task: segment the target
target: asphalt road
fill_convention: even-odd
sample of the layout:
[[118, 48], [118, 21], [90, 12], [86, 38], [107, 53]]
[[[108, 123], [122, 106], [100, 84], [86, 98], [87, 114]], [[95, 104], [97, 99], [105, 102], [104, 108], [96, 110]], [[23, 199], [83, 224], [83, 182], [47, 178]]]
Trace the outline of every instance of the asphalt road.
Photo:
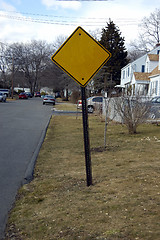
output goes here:
[[32, 98], [34, 99], [12, 101], [4, 103], [0, 103], [0, 239], [3, 239], [4, 235], [4, 232], [8, 217], [8, 212], [11, 208], [15, 200], [16, 195], [19, 188], [24, 182], [29, 180], [33, 173], [34, 163], [43, 140], [45, 135], [46, 129], [53, 111], [52, 112], [53, 107], [50, 105], [42, 105], [42, 99], [38, 98]]

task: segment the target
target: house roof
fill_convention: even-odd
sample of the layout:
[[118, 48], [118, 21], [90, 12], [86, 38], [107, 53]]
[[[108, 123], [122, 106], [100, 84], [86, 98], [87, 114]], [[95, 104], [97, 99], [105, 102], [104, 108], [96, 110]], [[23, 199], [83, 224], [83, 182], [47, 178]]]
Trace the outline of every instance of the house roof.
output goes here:
[[151, 80], [149, 79], [149, 75], [151, 75], [151, 73], [139, 72], [134, 72], [135, 80], [139, 80], [144, 81], [142, 80], [147, 81]]
[[160, 71], [158, 67], [160, 66], [158, 66], [150, 73], [150, 77], [152, 77], [152, 76], [160, 74]]
[[157, 54], [148, 54], [149, 60], [152, 61], [159, 61], [159, 55]]

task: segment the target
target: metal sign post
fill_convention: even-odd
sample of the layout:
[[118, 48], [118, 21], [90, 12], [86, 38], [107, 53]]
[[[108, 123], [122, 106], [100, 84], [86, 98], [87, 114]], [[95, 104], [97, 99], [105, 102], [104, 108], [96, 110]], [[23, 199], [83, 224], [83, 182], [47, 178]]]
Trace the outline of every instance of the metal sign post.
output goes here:
[[91, 158], [90, 155], [90, 147], [88, 129], [88, 111], [87, 109], [85, 88], [88, 83], [95, 75], [100, 69], [111, 57], [111, 53], [107, 50], [98, 42], [92, 37], [82, 28], [78, 27], [71, 35], [53, 55], [50, 59], [56, 64], [71, 77], [81, 86], [82, 102], [83, 124], [84, 139], [85, 157], [86, 164], [87, 186], [93, 185], [92, 184]]
[[86, 101], [86, 89], [85, 87], [81, 87], [82, 104], [82, 108], [83, 122], [83, 127], [84, 141], [85, 157], [86, 170], [87, 186], [93, 185], [92, 184], [92, 173], [91, 164], [90, 147], [89, 137], [88, 128], [88, 113]]

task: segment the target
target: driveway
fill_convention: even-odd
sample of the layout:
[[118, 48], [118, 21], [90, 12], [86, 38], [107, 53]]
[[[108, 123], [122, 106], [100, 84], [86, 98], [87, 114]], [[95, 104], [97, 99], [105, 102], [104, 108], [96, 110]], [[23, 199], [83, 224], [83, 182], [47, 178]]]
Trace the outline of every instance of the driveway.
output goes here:
[[5, 227], [7, 222], [8, 212], [11, 208], [15, 200], [16, 195], [18, 190], [21, 185], [30, 180], [31, 180], [35, 161], [41, 145], [43, 141], [48, 124], [53, 111], [53, 106], [49, 105], [42, 106], [42, 99], [32, 98], [34, 99], [12, 101], [5, 103], [0, 103], [0, 170], [0, 239], [3, 239]]

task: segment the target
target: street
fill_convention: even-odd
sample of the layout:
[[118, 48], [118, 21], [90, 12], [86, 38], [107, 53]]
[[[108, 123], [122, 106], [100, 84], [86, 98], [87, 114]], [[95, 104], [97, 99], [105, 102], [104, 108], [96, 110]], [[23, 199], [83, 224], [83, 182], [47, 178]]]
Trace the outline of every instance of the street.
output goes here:
[[4, 103], [0, 103], [0, 170], [0, 239], [3, 239], [5, 227], [7, 222], [8, 212], [11, 208], [15, 200], [16, 195], [19, 188], [26, 180], [24, 179], [30, 180], [34, 165], [35, 160], [39, 150], [41, 144], [45, 135], [46, 129], [50, 119], [52, 112], [53, 107], [49, 105], [42, 106], [42, 99], [38, 98], [32, 98], [34, 99], [11, 101]]

